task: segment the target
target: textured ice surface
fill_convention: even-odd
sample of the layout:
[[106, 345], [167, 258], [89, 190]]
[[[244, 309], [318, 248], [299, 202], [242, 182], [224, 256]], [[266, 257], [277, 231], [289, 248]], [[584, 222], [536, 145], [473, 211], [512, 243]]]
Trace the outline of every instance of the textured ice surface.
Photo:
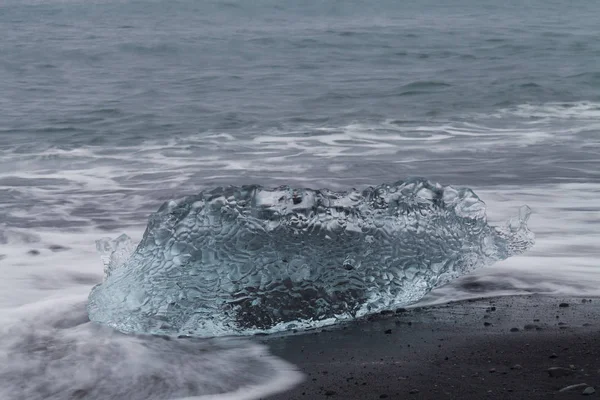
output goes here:
[[105, 267], [104, 270], [104, 280], [106, 280], [114, 269], [124, 265], [135, 249], [135, 246], [131, 240], [127, 235], [123, 234], [116, 239], [104, 238], [96, 241], [96, 248], [100, 255], [102, 261]]
[[100, 242], [99, 248], [117, 250], [118, 256], [104, 257], [107, 275], [103, 283], [95, 287], [90, 294], [88, 308], [90, 318], [125, 332], [204, 336], [266, 332], [322, 325], [416, 302], [432, 289], [474, 269], [525, 251], [533, 245], [534, 237], [526, 225], [530, 210], [523, 206], [518, 216], [501, 227], [487, 225], [484, 203], [470, 189], [457, 189], [420, 179], [414, 179], [342, 193], [286, 187], [271, 189], [254, 186], [220, 188], [166, 203], [151, 217], [143, 238], [135, 250], [127, 257], [130, 240], [122, 235], [116, 243]]

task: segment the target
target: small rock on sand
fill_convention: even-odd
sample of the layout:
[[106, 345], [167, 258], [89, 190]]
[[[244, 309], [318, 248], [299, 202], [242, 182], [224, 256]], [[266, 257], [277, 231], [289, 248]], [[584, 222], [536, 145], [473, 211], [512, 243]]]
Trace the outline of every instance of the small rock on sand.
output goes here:
[[34, 250], [29, 250], [27, 254], [34, 256], [36, 256], [40, 254], [41, 253], [37, 250], [33, 249]]
[[66, 246], [56, 245], [50, 245], [48, 248], [53, 252], [57, 252], [64, 251], [68, 250], [70, 248], [64, 247]]
[[510, 332], [519, 332], [519, 329], [515, 327], [514, 327], [510, 329]]
[[419, 390], [417, 389], [412, 389], [408, 392], [411, 394], [415, 394], [419, 393]]
[[588, 387], [581, 393], [584, 395], [591, 395], [595, 393], [596, 392], [594, 388], [592, 387]]
[[563, 303], [565, 302], [559, 304], [560, 309], [561, 308], [564, 308], [569, 307], [569, 303]]
[[568, 376], [573, 374], [573, 370], [567, 368], [559, 367], [552, 367], [547, 370], [548, 374], [552, 377], [559, 377]]
[[559, 390], [559, 392], [565, 392], [589, 386], [585, 383], [581, 383], [579, 384], [570, 385]]
[[533, 324], [526, 324], [524, 327], [525, 330], [540, 330], [542, 329], [539, 325]]

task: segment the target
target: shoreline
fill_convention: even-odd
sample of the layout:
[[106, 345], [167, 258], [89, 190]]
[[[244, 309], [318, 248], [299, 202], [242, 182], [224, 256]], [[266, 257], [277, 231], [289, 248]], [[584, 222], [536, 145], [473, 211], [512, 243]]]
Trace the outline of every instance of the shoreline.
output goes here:
[[[276, 400], [315, 399], [428, 399], [435, 398], [458, 399], [557, 399], [579, 398], [589, 386], [600, 391], [600, 298], [555, 297], [543, 295], [525, 295], [478, 299], [421, 308], [400, 309], [396, 312], [376, 315], [359, 321], [297, 334], [262, 337], [259, 341], [269, 347], [272, 354], [292, 363], [305, 375], [304, 381], [291, 390], [265, 399]], [[586, 384], [561, 392], [560, 390], [576, 384]], [[600, 396], [596, 391], [589, 398]]]

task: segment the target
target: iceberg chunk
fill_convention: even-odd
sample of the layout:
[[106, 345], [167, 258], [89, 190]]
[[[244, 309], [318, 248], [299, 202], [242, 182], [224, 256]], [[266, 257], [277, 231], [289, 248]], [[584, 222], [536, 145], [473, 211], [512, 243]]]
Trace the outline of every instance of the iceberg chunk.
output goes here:
[[90, 319], [126, 332], [178, 335], [207, 336], [250, 334], [324, 325], [416, 302], [434, 288], [475, 269], [523, 252], [534, 244], [534, 236], [525, 226], [531, 210], [523, 206], [518, 216], [501, 227], [487, 225], [485, 205], [470, 189], [457, 189], [420, 179], [410, 180], [345, 192], [327, 190], [295, 189], [287, 186], [271, 189], [255, 186], [219, 188], [166, 203], [151, 217], [143, 238], [135, 250], [129, 254], [128, 238], [122, 235], [115, 244], [100, 241], [99, 248], [114, 249], [118, 254], [109, 256], [105, 280], [91, 290], [88, 306]]

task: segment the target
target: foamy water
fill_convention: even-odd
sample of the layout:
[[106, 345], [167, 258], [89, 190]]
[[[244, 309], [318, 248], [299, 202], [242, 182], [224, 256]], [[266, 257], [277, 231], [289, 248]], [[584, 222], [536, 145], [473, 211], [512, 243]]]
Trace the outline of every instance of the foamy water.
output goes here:
[[95, 251], [94, 239], [102, 233], [96, 231], [72, 233], [39, 229], [35, 235], [12, 230], [3, 230], [7, 242], [1, 246], [5, 258], [0, 261], [4, 275], [0, 288], [0, 399], [15, 399], [156, 399], [167, 400], [184, 399], [213, 400], [258, 398], [287, 389], [304, 379], [295, 367], [271, 355], [265, 347], [247, 340], [228, 339], [214, 340], [173, 339], [144, 336], [128, 336], [89, 322], [85, 307], [91, 286], [102, 280], [102, 266]]
[[[198, 191], [213, 182], [244, 183], [252, 176], [266, 184], [285, 183], [315, 187], [347, 187], [349, 182], [362, 183], [402, 178], [386, 168], [395, 165], [415, 165], [430, 160], [430, 169], [445, 178], [444, 184], [464, 181], [460, 168], [439, 170], [440, 165], [470, 163], [469, 156], [484, 163], [471, 188], [487, 203], [489, 219], [496, 224], [508, 219], [524, 203], [533, 209], [530, 225], [538, 240], [532, 251], [460, 279], [431, 293], [420, 304], [432, 304], [483, 296], [533, 293], [600, 296], [599, 250], [600, 222], [598, 170], [591, 168], [598, 160], [599, 141], [589, 132], [596, 132], [600, 122], [599, 103], [576, 103], [563, 105], [521, 106], [487, 115], [468, 116], [472, 122], [400, 126], [389, 121], [316, 129], [305, 126], [285, 132], [267, 132], [246, 137], [223, 134], [144, 141], [136, 146], [27, 149], [3, 146], [0, 186], [4, 199], [3, 222], [0, 228], [0, 265], [5, 274], [0, 282], [0, 317], [3, 321], [1, 348], [0, 398], [23, 399], [103, 398], [152, 399], [200, 398], [223, 399], [255, 398], [290, 387], [303, 379], [294, 367], [270, 355], [266, 348], [246, 340], [198, 341], [126, 336], [88, 322], [84, 307], [90, 288], [101, 280], [102, 264], [93, 244], [98, 238], [126, 233], [136, 239], [141, 238], [148, 214], [167, 199]], [[539, 181], [525, 185], [509, 184], [532, 172], [528, 164], [555, 172], [541, 175]], [[590, 158], [553, 160], [554, 147], [563, 151], [584, 151]], [[512, 166], [510, 156], [528, 154], [534, 158]], [[498, 120], [515, 128], [494, 128]], [[491, 180], [500, 182], [490, 186], [481, 183]], [[547, 149], [536, 155], [532, 149]]]
[[600, 184], [570, 184], [542, 185], [530, 188], [509, 187], [476, 189], [477, 193], [487, 202], [489, 219], [499, 221], [505, 219], [507, 209], [513, 209], [523, 203], [527, 203], [534, 211], [530, 219], [529, 228], [536, 233], [536, 245], [524, 255], [506, 260], [467, 276], [433, 292], [419, 303], [420, 305], [435, 304], [477, 297], [488, 297], [502, 295], [539, 293], [561, 296], [600, 296], [600, 249], [597, 244], [600, 240], [600, 209], [598, 201], [600, 194]]

